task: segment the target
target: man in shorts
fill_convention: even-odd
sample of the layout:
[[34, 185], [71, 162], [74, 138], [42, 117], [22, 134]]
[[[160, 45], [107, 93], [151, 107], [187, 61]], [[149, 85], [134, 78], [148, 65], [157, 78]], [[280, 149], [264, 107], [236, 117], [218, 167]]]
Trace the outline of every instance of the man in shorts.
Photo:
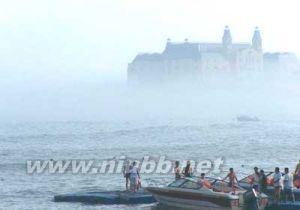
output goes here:
[[283, 183], [283, 192], [285, 200], [286, 203], [288, 199], [293, 202], [295, 202], [295, 199], [293, 191], [293, 178], [291, 174], [289, 172], [289, 168], [285, 168]]
[[123, 173], [124, 177], [126, 180], [126, 189], [128, 192], [129, 188], [130, 174], [131, 167], [132, 167], [129, 160], [126, 160], [128, 161], [124, 164], [123, 169]]
[[228, 177], [229, 179], [228, 187], [233, 188], [233, 190], [236, 186], [237, 184], [238, 186], [238, 180], [235, 173], [233, 168], [231, 168], [230, 167], [229, 172], [225, 178], [222, 180], [225, 181]]
[[277, 205], [280, 201], [280, 197], [282, 186], [281, 182], [282, 174], [281, 175], [279, 167], [276, 167], [275, 170], [275, 172], [273, 176], [274, 180], [274, 200]]

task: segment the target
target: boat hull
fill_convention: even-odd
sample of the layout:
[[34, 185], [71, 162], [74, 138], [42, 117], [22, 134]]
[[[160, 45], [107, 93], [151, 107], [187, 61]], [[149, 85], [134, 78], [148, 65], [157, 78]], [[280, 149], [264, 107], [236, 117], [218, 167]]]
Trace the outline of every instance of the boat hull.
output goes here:
[[235, 200], [238, 204], [238, 196], [232, 196], [236, 199], [229, 199], [226, 194], [221, 194], [217, 195], [209, 192], [205, 193], [194, 192], [191, 190], [181, 190], [162, 188], [147, 188], [148, 191], [152, 193], [155, 198], [159, 203], [167, 206], [171, 206], [180, 208], [198, 210], [239, 210], [243, 208], [237, 206], [235, 207], [231, 207], [231, 201]]
[[230, 207], [225, 207], [219, 206], [210, 202], [184, 199], [180, 198], [175, 198], [166, 196], [158, 195], [154, 195], [155, 199], [161, 204], [172, 207], [195, 210], [232, 210], [232, 208]]

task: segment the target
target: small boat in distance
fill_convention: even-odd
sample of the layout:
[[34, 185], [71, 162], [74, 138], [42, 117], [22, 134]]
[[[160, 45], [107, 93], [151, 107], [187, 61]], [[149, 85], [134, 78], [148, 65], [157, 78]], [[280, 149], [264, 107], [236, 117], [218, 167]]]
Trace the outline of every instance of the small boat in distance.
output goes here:
[[165, 187], [150, 187], [146, 188], [149, 192], [153, 194], [155, 198], [160, 204], [172, 207], [182, 208], [186, 209], [207, 210], [243, 210], [250, 207], [246, 204], [252, 202], [256, 206], [258, 210], [264, 210], [267, 205], [268, 201], [268, 197], [264, 194], [257, 194], [239, 187], [235, 187], [233, 188], [229, 187], [227, 182], [216, 179], [210, 178], [206, 178], [204, 182], [199, 182], [197, 178], [181, 178], [177, 180]]
[[237, 121], [242, 122], [257, 122], [261, 120], [257, 117], [253, 116], [242, 115], [240, 115], [236, 117]]

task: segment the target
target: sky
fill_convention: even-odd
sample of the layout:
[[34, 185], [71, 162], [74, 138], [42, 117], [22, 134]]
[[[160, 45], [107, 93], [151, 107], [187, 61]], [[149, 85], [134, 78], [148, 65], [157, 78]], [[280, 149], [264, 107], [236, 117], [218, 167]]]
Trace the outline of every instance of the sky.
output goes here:
[[[162, 52], [169, 37], [173, 41], [182, 41], [187, 37], [190, 41], [213, 42], [220, 42], [225, 24], [229, 26], [231, 30], [233, 41], [240, 42], [250, 42], [255, 27], [259, 26], [262, 34], [264, 51], [291, 51], [300, 55], [300, 30], [298, 26], [300, 17], [298, 0], [275, 0], [271, 1], [253, 0], [153, 0], [149, 1], [139, 0], [18, 0], [0, 0], [0, 119], [24, 119], [28, 120], [51, 119], [87, 119], [94, 119], [98, 112], [98, 120], [105, 114], [109, 119], [113, 112], [116, 118], [122, 114], [135, 113], [137, 109], [141, 109], [141, 113], [153, 116], [151, 109], [158, 104], [147, 98], [150, 107], [143, 109], [140, 105], [146, 101], [143, 95], [137, 101], [131, 100], [132, 96], [124, 92], [127, 66], [139, 52]], [[267, 91], [259, 97], [264, 98], [273, 94], [274, 98], [266, 109], [264, 103], [251, 104], [256, 94], [244, 100], [246, 104], [242, 104], [239, 96], [244, 94], [237, 93], [238, 97], [230, 101], [223, 101], [219, 97], [227, 94], [216, 94], [206, 103], [214, 103], [216, 99], [221, 104], [226, 103], [229, 110], [232, 105], [232, 101], [236, 101], [235, 107], [254, 113], [260, 109], [267, 110], [279, 109], [294, 114], [291, 110], [299, 110], [290, 108], [298, 105], [298, 85], [291, 89], [296, 91], [297, 97], [278, 97], [278, 91]], [[156, 108], [163, 111], [157, 112], [158, 116], [171, 110], [168, 105]], [[288, 96], [282, 87], [280, 83], [278, 90], [282, 96]], [[195, 104], [195, 113], [199, 108], [198, 104], [204, 104], [201, 100]], [[181, 112], [176, 106], [170, 115]], [[285, 100], [296, 99], [285, 105]], [[187, 102], [182, 110], [189, 106]], [[130, 108], [133, 112], [126, 112]]]
[[225, 25], [229, 25], [235, 42], [250, 42], [255, 25], [259, 26], [262, 32], [264, 51], [291, 51], [300, 55], [300, 34], [299, 23], [300, 15], [298, 11], [300, 2], [296, 0], [277, 0], [273, 1], [249, 0], [159, 0], [146, 1], [142, 0], [42, 0], [0, 0], [0, 70], [3, 77], [17, 82], [36, 79], [35, 82], [47, 80], [61, 81], [61, 79], [94, 81], [110, 82], [112, 78], [122, 81], [126, 79], [126, 72], [127, 64], [132, 61], [136, 54], [142, 52], [162, 52], [168, 37], [174, 41], [182, 41], [186, 38], [192, 41], [208, 41], [217, 42], [221, 40], [222, 33]]

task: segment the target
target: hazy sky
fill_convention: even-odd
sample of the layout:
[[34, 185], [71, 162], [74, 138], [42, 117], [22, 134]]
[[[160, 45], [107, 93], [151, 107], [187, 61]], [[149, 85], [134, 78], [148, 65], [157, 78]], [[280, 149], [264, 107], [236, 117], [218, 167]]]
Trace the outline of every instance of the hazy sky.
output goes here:
[[0, 64], [1, 76], [9, 79], [16, 78], [22, 80], [27, 77], [44, 79], [77, 78], [95, 79], [95, 76], [106, 80], [113, 75], [122, 80], [125, 79], [127, 63], [131, 61], [138, 52], [147, 52], [162, 51], [167, 38], [177, 41], [182, 41], [185, 37], [192, 41], [220, 41], [224, 25], [230, 25], [234, 41], [250, 41], [255, 26], [259, 26], [262, 31], [264, 49], [268, 51], [293, 51], [300, 55], [300, 36], [299, 23], [300, 17], [298, 0], [277, 0], [273, 1], [249, 0], [155, 0], [148, 1], [138, 0], [109, 0], [105, 1], [99, 0], [9, 0], [0, 0]]
[[[109, 0], [105, 1], [97, 0], [0, 0], [0, 119], [27, 119], [31, 120], [40, 119], [94, 119], [98, 113], [98, 120], [107, 113], [109, 118], [113, 114], [117, 117], [131, 113], [136, 113], [137, 108], [142, 113], [153, 114], [154, 110], [163, 110], [157, 112], [157, 116], [170, 110], [176, 113], [186, 113], [177, 110], [190, 110], [190, 103], [172, 109], [159, 100], [148, 99], [143, 93], [140, 101], [131, 100], [132, 96], [122, 92], [126, 89], [120, 82], [125, 82], [127, 65], [134, 58], [138, 52], [153, 52], [162, 51], [168, 37], [175, 41], [181, 41], [187, 38], [192, 41], [221, 41], [224, 25], [230, 25], [234, 41], [246, 42], [251, 40], [255, 25], [262, 29], [264, 49], [268, 51], [292, 51], [300, 55], [300, 36], [299, 23], [300, 17], [298, 0], [270, 1], [254, 0], [250, 1], [242, 0], [211, 0], [207, 1], [195, 0], [153, 0], [145, 1], [139, 0], [125, 1]], [[245, 99], [240, 100], [244, 93], [236, 93], [236, 97], [229, 101], [225, 94], [212, 94], [211, 98], [203, 100], [213, 104], [218, 100], [223, 105], [212, 111], [229, 107], [225, 112], [231, 113], [230, 108], [234, 107], [238, 110], [256, 114], [271, 110], [285, 110], [295, 116], [291, 110], [298, 110], [299, 86], [281, 88], [281, 83], [277, 89], [272, 86], [270, 94], [269, 89], [262, 94], [254, 94]], [[256, 104], [258, 98], [271, 97], [269, 106], [260, 103]], [[196, 94], [195, 98], [200, 99], [199, 103], [194, 103], [196, 112], [200, 110], [199, 104], [205, 109], [201, 98]], [[147, 108], [140, 107], [139, 104], [145, 104], [147, 99], [151, 106]], [[282, 84], [287, 85], [291, 84], [290, 80]], [[297, 80], [292, 84], [298, 84]], [[164, 107], [154, 108], [160, 105]]]

